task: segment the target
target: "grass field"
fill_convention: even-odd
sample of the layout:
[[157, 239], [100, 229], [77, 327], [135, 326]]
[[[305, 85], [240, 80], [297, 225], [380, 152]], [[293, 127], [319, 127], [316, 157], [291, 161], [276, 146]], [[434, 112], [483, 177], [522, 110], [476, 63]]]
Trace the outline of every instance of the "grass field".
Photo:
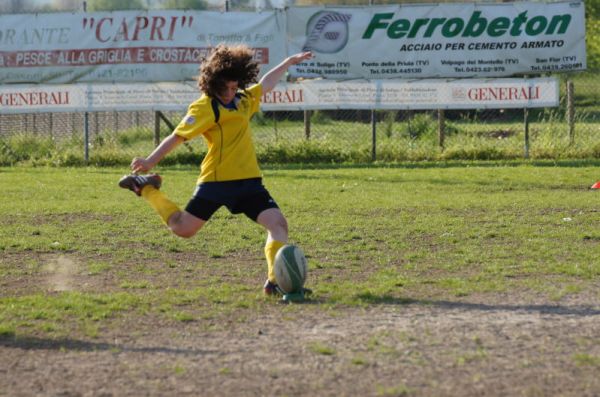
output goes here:
[[[9, 364], [0, 380], [0, 395], [93, 395], [100, 390], [115, 395], [125, 394], [162, 395], [170, 390], [181, 395], [199, 395], [194, 392], [234, 394], [245, 383], [249, 395], [454, 395], [546, 395], [597, 395], [600, 391], [597, 375], [600, 365], [600, 194], [588, 187], [600, 177], [595, 163], [426, 163], [383, 167], [265, 168], [265, 183], [289, 219], [291, 240], [306, 251], [310, 268], [307, 286], [316, 291], [309, 304], [284, 306], [260, 293], [266, 270], [262, 249], [265, 236], [261, 228], [241, 216], [233, 216], [222, 209], [195, 238], [184, 240], [171, 235], [143, 200], [115, 186], [125, 169], [0, 167], [0, 360]], [[164, 191], [176, 202], [184, 206], [192, 192], [196, 168], [163, 168]], [[73, 381], [34, 383], [36, 376], [48, 377], [66, 370]], [[277, 347], [278, 367], [266, 361], [261, 346]], [[117, 379], [113, 386], [92, 384], [92, 373], [100, 380]], [[274, 342], [260, 342], [265, 335], [282, 337]], [[312, 373], [293, 366], [301, 359]], [[299, 379], [286, 377], [290, 370], [302, 375]], [[291, 351], [281, 351], [286, 335]]]

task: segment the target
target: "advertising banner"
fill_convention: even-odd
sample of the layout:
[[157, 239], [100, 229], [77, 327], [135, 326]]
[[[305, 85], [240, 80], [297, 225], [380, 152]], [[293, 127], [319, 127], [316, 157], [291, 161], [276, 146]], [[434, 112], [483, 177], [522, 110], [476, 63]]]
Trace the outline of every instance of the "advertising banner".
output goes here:
[[339, 82], [324, 80], [315, 80], [292, 84], [281, 84], [263, 97], [262, 108], [266, 110], [321, 109], [463, 109], [548, 107], [559, 106], [559, 90], [558, 81], [554, 78], [520, 79], [505, 79], [426, 80], [410, 81], [393, 80], [351, 81]]
[[254, 49], [263, 74], [290, 54], [310, 49], [316, 55], [313, 59], [290, 69], [290, 77], [319, 77], [333, 80], [364, 79], [499, 77], [582, 70], [586, 68], [584, 7], [582, 1], [552, 3], [526, 2], [482, 4], [458, 3], [356, 7], [295, 7], [284, 10], [257, 13], [241, 12], [178, 11], [174, 10], [0, 15], [0, 84], [37, 84], [188, 81], [197, 77], [200, 58], [218, 43], [247, 45]]
[[[559, 106], [559, 88], [557, 78], [538, 78], [533, 79], [482, 79], [399, 81], [385, 80], [366, 81], [360, 80], [341, 82], [326, 80], [317, 80], [278, 84], [271, 92], [263, 95], [261, 108], [265, 111], [282, 110], [337, 109], [453, 109], [546, 107]], [[165, 82], [161, 83], [35, 85], [0, 86], [0, 113], [64, 112], [95, 111], [171, 110], [185, 112], [187, 108], [200, 94], [194, 83]]]
[[13, 83], [50, 83], [54, 84], [82, 82], [147, 82], [192, 80], [197, 76], [200, 57], [206, 55], [210, 48], [220, 43], [233, 44], [245, 44], [254, 49], [256, 58], [263, 72], [278, 64], [286, 56], [285, 37], [285, 19], [281, 11], [260, 13], [242, 12], [220, 12], [162, 10], [158, 11], [120, 11], [101, 13], [61, 13], [0, 15], [0, 84]]
[[494, 77], [582, 70], [586, 68], [584, 3], [579, 1], [554, 3], [550, 2], [473, 3], [402, 5], [354, 8], [350, 7], [320, 7], [290, 8], [286, 14], [291, 53], [309, 49], [315, 53], [315, 58], [292, 69], [292, 75], [298, 77], [320, 77], [339, 80], [357, 78], [373, 79], [400, 78]]

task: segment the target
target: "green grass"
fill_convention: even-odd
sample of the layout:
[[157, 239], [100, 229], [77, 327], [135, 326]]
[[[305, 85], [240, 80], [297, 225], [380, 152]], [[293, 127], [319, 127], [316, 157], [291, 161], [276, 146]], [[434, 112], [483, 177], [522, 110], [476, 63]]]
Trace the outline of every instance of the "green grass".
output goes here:
[[[265, 168], [265, 183], [289, 219], [291, 241], [301, 246], [307, 255], [310, 269], [308, 283], [315, 292], [312, 305], [281, 306], [262, 296], [261, 287], [266, 271], [263, 252], [265, 234], [260, 227], [241, 216], [233, 216], [222, 208], [196, 237], [184, 240], [171, 235], [144, 200], [116, 187], [116, 181], [127, 169], [101, 168], [44, 168], [22, 167], [0, 168], [0, 184], [3, 193], [0, 202], [0, 336], [43, 334], [61, 336], [72, 333], [94, 337], [118, 323], [146, 317], [175, 322], [192, 322], [202, 329], [224, 327], [222, 319], [240, 322], [269, 310], [312, 310], [330, 314], [339, 308], [469, 299], [472, 295], [544, 296], [549, 302], [583, 294], [595, 294], [600, 271], [599, 192], [588, 189], [599, 178], [596, 162], [420, 163], [355, 167]], [[198, 170], [192, 167], [158, 169], [164, 177], [163, 191], [177, 203], [184, 206], [193, 190]]]
[[329, 356], [337, 354], [333, 348], [318, 342], [313, 342], [308, 345], [309, 350], [316, 354]]
[[403, 384], [398, 386], [393, 387], [389, 387], [377, 386], [376, 391], [377, 391], [376, 396], [389, 396], [402, 397], [409, 396], [415, 392], [412, 389]]
[[585, 353], [576, 353], [573, 357], [574, 360], [578, 366], [589, 366], [596, 367], [600, 368], [600, 356], [596, 356]]

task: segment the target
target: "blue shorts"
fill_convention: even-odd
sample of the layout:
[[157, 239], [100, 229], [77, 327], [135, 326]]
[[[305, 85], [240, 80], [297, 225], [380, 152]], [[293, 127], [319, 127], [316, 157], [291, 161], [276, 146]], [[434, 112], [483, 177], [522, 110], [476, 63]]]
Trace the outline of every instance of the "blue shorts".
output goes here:
[[266, 209], [275, 208], [279, 208], [276, 203], [262, 183], [262, 178], [254, 178], [240, 180], [217, 182], [204, 182], [198, 185], [191, 199], [184, 210], [189, 213], [203, 220], [208, 221], [213, 214], [222, 206], [226, 206], [232, 214], [244, 213], [248, 217], [254, 221], [256, 221], [260, 213]]

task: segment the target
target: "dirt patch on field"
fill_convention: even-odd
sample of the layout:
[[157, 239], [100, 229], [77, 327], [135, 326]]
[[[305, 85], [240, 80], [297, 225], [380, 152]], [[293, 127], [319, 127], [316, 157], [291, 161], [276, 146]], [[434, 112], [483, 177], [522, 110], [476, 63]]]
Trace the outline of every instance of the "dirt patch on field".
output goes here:
[[319, 302], [292, 308], [274, 303], [263, 312], [244, 319], [220, 320], [212, 330], [200, 321], [178, 324], [151, 317], [122, 318], [120, 323], [99, 338], [0, 337], [0, 396], [121, 396], [125, 395], [260, 396], [600, 396], [600, 307], [597, 292], [548, 305], [543, 298], [500, 295], [451, 301], [399, 301], [367, 308], [328, 308]]

